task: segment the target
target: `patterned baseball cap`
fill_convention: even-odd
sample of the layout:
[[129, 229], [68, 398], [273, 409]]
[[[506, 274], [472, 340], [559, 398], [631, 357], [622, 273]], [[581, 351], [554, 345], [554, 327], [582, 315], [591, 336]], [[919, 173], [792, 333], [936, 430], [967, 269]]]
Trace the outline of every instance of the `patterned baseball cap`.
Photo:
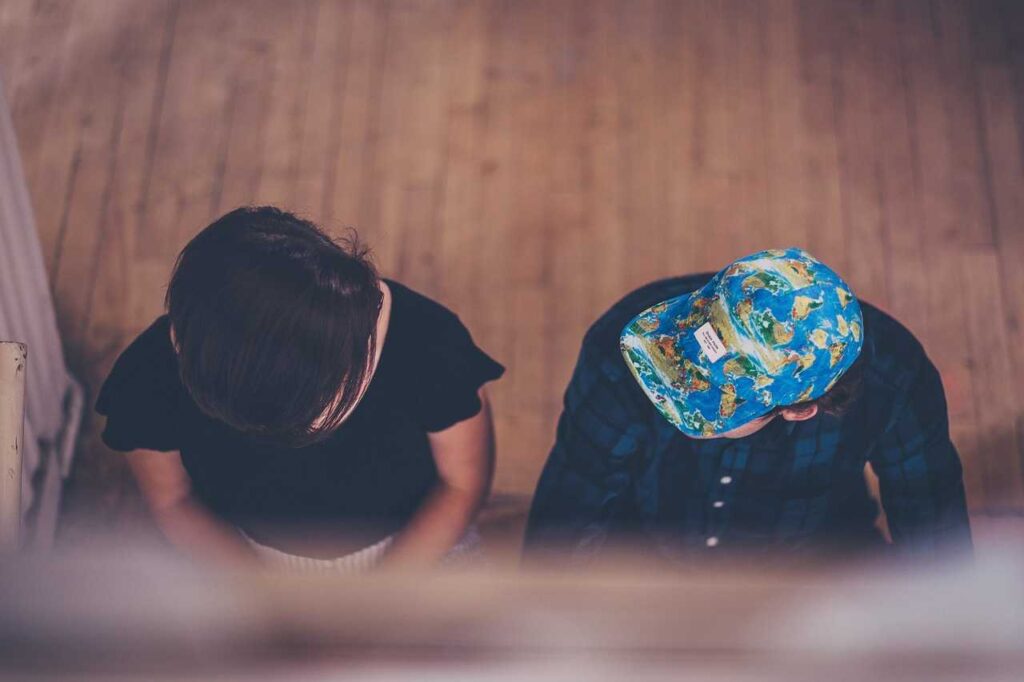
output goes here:
[[625, 328], [619, 341], [623, 356], [639, 384], [663, 416], [685, 434], [694, 437], [714, 437], [750, 422], [775, 408], [816, 399], [828, 391], [858, 357], [863, 344], [863, 320], [859, 303], [846, 283], [832, 270], [800, 248], [765, 250], [732, 262], [699, 290], [656, 304], [635, 317]]

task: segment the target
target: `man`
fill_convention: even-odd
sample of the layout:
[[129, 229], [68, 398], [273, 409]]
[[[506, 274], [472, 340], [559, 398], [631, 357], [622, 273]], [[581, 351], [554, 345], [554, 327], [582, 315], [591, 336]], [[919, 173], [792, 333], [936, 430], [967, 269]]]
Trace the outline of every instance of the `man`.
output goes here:
[[868, 462], [879, 478], [882, 500], [895, 548], [915, 555], [971, 549], [960, 459], [949, 437], [945, 397], [938, 372], [910, 332], [879, 309], [858, 300], [836, 273], [801, 249], [763, 251], [735, 261], [716, 275], [695, 275], [654, 282], [626, 296], [594, 324], [586, 336], [558, 426], [557, 439], [539, 483], [527, 526], [526, 549], [571, 548], [574, 556], [591, 556], [619, 537], [668, 557], [719, 554], [727, 550], [806, 552], [885, 546], [873, 524], [878, 510], [867, 489], [863, 470]]

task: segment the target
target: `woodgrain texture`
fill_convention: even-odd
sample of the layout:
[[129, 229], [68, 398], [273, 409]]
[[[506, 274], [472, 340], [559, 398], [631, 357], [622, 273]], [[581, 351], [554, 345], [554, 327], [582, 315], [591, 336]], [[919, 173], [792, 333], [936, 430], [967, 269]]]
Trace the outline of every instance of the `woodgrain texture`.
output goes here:
[[[442, 300], [459, 313], [481, 345], [511, 369], [493, 389], [499, 441], [498, 491], [529, 495], [551, 443], [562, 394], [587, 325], [627, 290], [659, 277], [718, 268], [735, 257], [770, 246], [803, 245], [844, 274], [858, 294], [899, 316], [922, 341], [944, 376], [954, 437], [965, 461], [969, 503], [976, 513], [1024, 513], [1024, 266], [1024, 11], [1013, 0], [833, 0], [592, 0], [337, 0], [108, 0], [5, 0], [0, 6], [0, 64], [11, 100], [70, 363], [94, 391], [119, 350], [158, 313], [172, 259], [188, 238], [220, 213], [240, 204], [272, 202], [299, 212], [337, 233], [354, 226], [373, 248], [382, 271]], [[98, 444], [96, 422], [86, 430], [68, 509], [88, 509], [105, 524], [120, 524], [138, 506], [121, 462]]]

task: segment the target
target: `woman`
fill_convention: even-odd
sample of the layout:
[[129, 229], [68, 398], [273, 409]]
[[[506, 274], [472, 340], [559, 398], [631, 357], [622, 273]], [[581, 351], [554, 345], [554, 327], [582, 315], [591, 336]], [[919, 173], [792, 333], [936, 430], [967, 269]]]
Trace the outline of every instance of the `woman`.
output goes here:
[[494, 463], [492, 424], [483, 384], [500, 377], [505, 369], [477, 348], [456, 314], [396, 282], [380, 278], [358, 245], [339, 246], [309, 222], [272, 207], [236, 209], [207, 227], [188, 244], [178, 258], [166, 295], [166, 311], [122, 353], [100, 392], [95, 409], [108, 417], [102, 440], [112, 449], [129, 452], [129, 463], [161, 529], [174, 544], [192, 555], [233, 562], [263, 560], [295, 568], [357, 570], [382, 563], [395, 565], [432, 563], [466, 547], [474, 518], [489, 493]]

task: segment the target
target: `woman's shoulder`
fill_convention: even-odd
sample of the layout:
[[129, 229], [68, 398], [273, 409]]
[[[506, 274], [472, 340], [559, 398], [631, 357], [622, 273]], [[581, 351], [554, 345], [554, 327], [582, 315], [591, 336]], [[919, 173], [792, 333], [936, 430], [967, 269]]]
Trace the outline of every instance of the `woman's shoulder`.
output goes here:
[[127, 451], [141, 448], [167, 451], [180, 449], [182, 436], [179, 419], [183, 402], [187, 395], [178, 375], [177, 360], [169, 335], [169, 320], [165, 315], [158, 318], [131, 341], [115, 361], [97, 396], [94, 409], [108, 419], [101, 435], [104, 442], [114, 450]]
[[385, 278], [384, 281], [392, 293], [392, 322], [397, 318], [399, 322], [432, 320], [442, 320], [453, 321], [458, 320], [457, 314], [443, 304], [404, 284], [394, 280]]
[[143, 365], [148, 368], [159, 368], [166, 369], [176, 365], [177, 360], [170, 336], [170, 323], [168, 314], [163, 314], [158, 317], [129, 343], [119, 358], [119, 362], [130, 365]]
[[409, 403], [427, 431], [438, 431], [477, 413], [481, 406], [477, 392], [484, 383], [500, 378], [505, 368], [478, 346], [469, 330], [454, 312], [440, 303], [397, 282], [385, 280], [392, 293], [392, 311], [382, 366], [388, 364], [391, 368], [388, 373], [401, 388], [403, 399]]
[[116, 399], [132, 399], [125, 394], [127, 389], [134, 385], [142, 384], [151, 388], [172, 384], [178, 382], [177, 367], [177, 360], [169, 335], [170, 325], [168, 316], [164, 314], [157, 318], [131, 341], [118, 356], [100, 391], [97, 401], [97, 409], [102, 413], [109, 402]]
[[470, 336], [470, 332], [457, 313], [443, 304], [397, 281], [384, 279], [392, 294], [392, 306], [387, 336], [392, 345], [408, 347], [411, 343], [421, 354], [425, 349], [433, 348], [440, 351], [466, 341]]
[[165, 313], [157, 317], [151, 324], [138, 334], [129, 347], [135, 346], [149, 352], [168, 353], [173, 353], [173, 347], [171, 343], [169, 315]]

